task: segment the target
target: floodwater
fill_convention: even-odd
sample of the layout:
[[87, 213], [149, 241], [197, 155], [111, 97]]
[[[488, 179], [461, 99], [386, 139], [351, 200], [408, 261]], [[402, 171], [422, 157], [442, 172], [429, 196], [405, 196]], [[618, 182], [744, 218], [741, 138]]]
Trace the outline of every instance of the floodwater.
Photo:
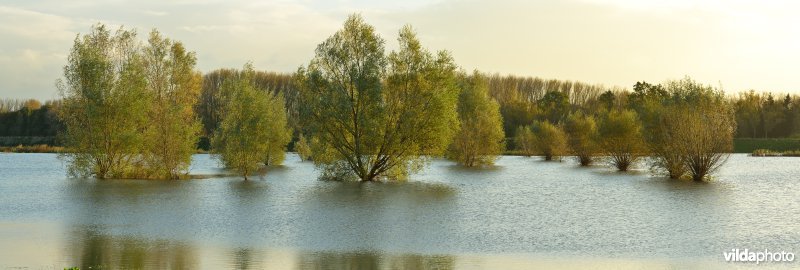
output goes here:
[[[650, 175], [645, 170], [619, 174], [606, 167], [579, 168], [574, 161], [544, 162], [537, 158], [504, 156], [490, 169], [466, 169], [440, 159], [404, 183], [348, 183], [319, 181], [313, 164], [299, 161], [296, 155], [289, 154], [285, 166], [268, 170], [264, 176], [245, 181], [237, 176], [175, 181], [67, 179], [64, 166], [55, 154], [0, 154], [0, 268], [59, 269], [76, 266], [85, 269], [145, 269], [162, 268], [185, 269], [484, 269], [584, 269], [721, 269], [754, 267], [754, 263], [726, 262], [722, 254], [736, 248], [800, 253], [800, 158], [732, 156], [711, 184], [676, 181]], [[224, 173], [215, 160], [206, 155], [195, 155], [191, 173], [212, 175]], [[758, 268], [800, 268], [800, 261], [761, 263]]]

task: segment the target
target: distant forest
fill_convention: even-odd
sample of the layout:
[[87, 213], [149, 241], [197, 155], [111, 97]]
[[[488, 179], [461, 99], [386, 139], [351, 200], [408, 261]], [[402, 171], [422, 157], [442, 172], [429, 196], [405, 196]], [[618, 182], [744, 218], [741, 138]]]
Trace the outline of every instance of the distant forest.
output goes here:
[[[518, 127], [527, 125], [534, 121], [546, 121], [556, 124], [562, 123], [572, 111], [595, 112], [605, 107], [630, 108], [635, 107], [636, 99], [643, 94], [640, 86], [648, 84], [637, 82], [632, 89], [612, 88], [601, 85], [534, 77], [506, 76], [496, 74], [487, 76], [490, 95], [499, 103], [506, 137], [513, 138]], [[793, 94], [750, 91], [727, 95], [734, 108], [737, 125], [736, 138], [783, 138], [800, 136], [800, 96]], [[44, 137], [55, 138], [63, 128], [57, 115], [61, 103], [58, 99], [43, 102], [35, 100], [0, 99], [0, 137]], [[238, 75], [240, 71], [233, 69], [219, 69], [203, 75], [202, 93], [194, 108], [203, 126], [200, 148], [208, 149], [208, 138], [217, 129], [220, 119], [219, 113], [225, 94], [220, 92], [222, 82], [227, 78]], [[294, 130], [293, 143], [297, 140], [301, 127], [298, 120], [298, 92], [295, 86], [294, 74], [258, 71], [255, 77], [257, 88], [263, 91], [282, 93], [285, 98], [289, 126]], [[513, 140], [507, 140], [509, 149], [514, 149]], [[57, 140], [50, 139], [53, 143], [58, 144]]]

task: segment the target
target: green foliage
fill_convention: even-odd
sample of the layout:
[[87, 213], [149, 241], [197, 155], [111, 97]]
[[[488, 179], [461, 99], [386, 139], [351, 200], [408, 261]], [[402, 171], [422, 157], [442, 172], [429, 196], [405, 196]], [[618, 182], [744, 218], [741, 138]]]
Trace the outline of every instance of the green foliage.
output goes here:
[[621, 171], [627, 171], [631, 165], [635, 164], [642, 156], [646, 155], [648, 150], [642, 134], [642, 126], [635, 112], [630, 110], [611, 110], [604, 115], [598, 128], [598, 132], [600, 139], [600, 148], [603, 153], [610, 158], [611, 164]]
[[573, 113], [568, 116], [565, 125], [565, 130], [568, 135], [568, 144], [573, 154], [577, 156], [582, 167], [583, 166], [589, 166], [593, 161], [594, 156], [599, 152], [598, 139], [598, 129], [596, 121], [594, 117], [585, 115], [580, 113]]
[[535, 143], [535, 136], [530, 126], [521, 126], [516, 129], [514, 140], [516, 146], [516, 150], [520, 152], [524, 156], [529, 157], [535, 155], [537, 150]]
[[616, 102], [616, 97], [615, 93], [609, 90], [604, 92], [599, 96], [598, 101], [600, 108], [606, 111], [610, 111], [610, 110], [614, 109]]
[[773, 138], [798, 136], [800, 133], [800, 96], [787, 94], [780, 101], [780, 94], [776, 95], [772, 93], [759, 93], [752, 90], [741, 93], [732, 99], [737, 123], [737, 131], [736, 136], [740, 138]]
[[[456, 105], [458, 90], [455, 83], [455, 65], [451, 56], [443, 51], [433, 55], [422, 47], [410, 27], [401, 28], [399, 35], [399, 51], [384, 55], [384, 42], [375, 32], [373, 27], [365, 23], [361, 17], [353, 15], [346, 20], [343, 28], [318, 46], [315, 56], [306, 69], [300, 69], [297, 73], [303, 107], [301, 113], [304, 125], [320, 142], [324, 151], [316, 151], [312, 158], [322, 168], [325, 174], [337, 179], [358, 179], [362, 181], [370, 181], [378, 179], [403, 179], [406, 175], [423, 167], [427, 155], [440, 155], [446, 148], [458, 124]], [[326, 157], [318, 157], [316, 153], [326, 153]]]
[[786, 151], [775, 151], [767, 149], [755, 149], [751, 154], [751, 156], [758, 157], [800, 157], [800, 150]]
[[193, 52], [187, 52], [181, 43], [164, 38], [154, 29], [146, 46], [142, 46], [136, 38], [136, 33], [121, 28], [113, 34], [102, 25], [96, 25], [90, 34], [77, 37], [64, 70], [64, 79], [57, 83], [63, 99], [59, 117], [65, 126], [65, 146], [71, 151], [62, 155], [69, 163], [69, 173], [74, 176], [93, 176], [99, 178], [144, 178], [177, 179], [185, 175], [195, 149], [200, 126], [193, 110], [201, 84], [200, 74], [195, 69], [196, 59]]
[[571, 110], [582, 108], [588, 111], [597, 111], [597, 99], [600, 94], [611, 89], [600, 85], [593, 85], [581, 82], [566, 81], [533, 77], [503, 76], [495, 74], [488, 77], [489, 93], [499, 103], [502, 117], [504, 121], [504, 132], [510, 137], [516, 137], [515, 131], [521, 126], [528, 125], [535, 120], [546, 120], [552, 123], [560, 123]]
[[267, 108], [262, 108], [262, 110], [266, 110], [267, 115], [262, 115], [262, 117], [270, 117], [270, 120], [266, 121], [266, 130], [262, 131], [267, 134], [267, 150], [266, 155], [264, 158], [264, 164], [268, 166], [274, 166], [281, 165], [285, 158], [286, 146], [291, 140], [291, 129], [288, 127], [286, 110], [284, 105], [285, 101], [283, 94], [279, 93], [271, 97], [269, 93], [264, 93], [264, 95], [269, 96]]
[[534, 137], [533, 143], [534, 147], [538, 153], [542, 154], [547, 161], [553, 160], [557, 160], [568, 152], [567, 136], [561, 127], [552, 124], [546, 121], [535, 121], [530, 128], [532, 130]]
[[[202, 123], [204, 136], [212, 136], [219, 126], [224, 107], [227, 102], [228, 97], [228, 93], [224, 92], [221, 88], [225, 80], [241, 76], [243, 71], [234, 69], [218, 69], [205, 74], [202, 81], [202, 88], [199, 99], [195, 107], [196, 112]], [[287, 109], [287, 120], [290, 127], [299, 130], [298, 122], [298, 105], [297, 101], [298, 95], [298, 91], [294, 81], [294, 76], [290, 74], [260, 71], [256, 71], [252, 76], [253, 86], [260, 91], [267, 92], [273, 95], [278, 94], [282, 94], [285, 99], [285, 106]]]
[[635, 84], [635, 92], [631, 95], [629, 105], [638, 111], [645, 130], [644, 136], [652, 152], [651, 167], [654, 171], [667, 175], [671, 178], [680, 178], [687, 174], [697, 181], [702, 180], [722, 164], [728, 158], [726, 153], [732, 151], [732, 140], [735, 124], [733, 111], [723, 93], [711, 87], [699, 84], [688, 78], [676, 81], [670, 81], [663, 85], [652, 85], [642, 82]]
[[104, 25], [95, 25], [90, 34], [77, 37], [68, 58], [68, 63], [64, 68], [64, 79], [59, 81], [57, 85], [63, 99], [63, 108], [59, 112], [59, 116], [65, 125], [65, 144], [73, 152], [62, 154], [62, 158], [68, 160], [68, 172], [74, 176], [93, 176], [99, 178], [109, 178], [126, 177], [141, 167], [141, 154], [145, 139], [142, 131], [147, 125], [147, 113], [150, 109], [150, 96], [146, 89], [147, 85], [143, 60], [138, 51], [135, 31], [120, 29], [112, 34]]
[[539, 109], [543, 114], [542, 116], [543, 120], [548, 121], [554, 124], [560, 123], [567, 115], [570, 111], [570, 104], [567, 95], [561, 92], [557, 91], [548, 91], [542, 98], [537, 101], [537, 105]]
[[294, 150], [296, 151], [302, 161], [306, 161], [311, 159], [312, 153], [312, 151], [310, 143], [306, 138], [306, 137], [301, 134], [298, 140], [295, 144]]
[[61, 102], [57, 101], [47, 101], [43, 105], [37, 100], [32, 99], [28, 100], [20, 100], [4, 99], [0, 101], [0, 137], [54, 137], [63, 127], [57, 115]]
[[698, 181], [706, 180], [707, 176], [719, 168], [726, 160], [733, 146], [733, 138], [736, 127], [734, 111], [724, 97], [723, 93], [711, 87], [701, 85], [688, 78], [683, 80], [668, 82], [666, 88], [671, 95], [660, 114], [659, 136], [655, 136], [657, 140], [656, 155], [660, 162], [661, 167], [667, 171], [670, 177], [675, 178], [681, 177], [685, 173], [689, 174], [693, 180]]
[[459, 96], [458, 111], [460, 122], [460, 129], [453, 139], [447, 154], [448, 158], [454, 160], [460, 164], [469, 167], [476, 166], [493, 165], [495, 159], [504, 149], [503, 141], [505, 137], [498, 103], [488, 95], [488, 86], [483, 76], [476, 72], [472, 76], [463, 78], [461, 82], [461, 92]]
[[143, 50], [147, 88], [152, 99], [149, 114], [149, 124], [144, 132], [146, 138], [145, 155], [150, 177], [165, 179], [178, 179], [187, 174], [192, 155], [196, 150], [197, 139], [201, 130], [201, 126], [194, 112], [193, 107], [197, 100], [200, 90], [202, 77], [195, 69], [196, 57], [194, 52], [187, 52], [181, 43], [162, 37], [158, 31], [154, 30], [150, 34], [148, 44]]
[[230, 95], [222, 116], [219, 128], [212, 139], [213, 152], [222, 162], [225, 166], [237, 172], [247, 180], [249, 175], [255, 171], [265, 162], [273, 165], [282, 161], [282, 155], [276, 154], [283, 151], [290, 138], [290, 132], [286, 126], [286, 118], [283, 97], [279, 95], [272, 95], [256, 89], [252, 81], [254, 71], [252, 65], [248, 64], [243, 68], [242, 76], [226, 80], [221, 88]]
[[775, 139], [768, 139], [738, 138], [733, 139], [734, 148], [733, 152], [738, 153], [751, 153], [757, 149], [764, 149], [772, 151], [782, 152], [785, 151], [800, 150], [800, 139], [787, 138]]

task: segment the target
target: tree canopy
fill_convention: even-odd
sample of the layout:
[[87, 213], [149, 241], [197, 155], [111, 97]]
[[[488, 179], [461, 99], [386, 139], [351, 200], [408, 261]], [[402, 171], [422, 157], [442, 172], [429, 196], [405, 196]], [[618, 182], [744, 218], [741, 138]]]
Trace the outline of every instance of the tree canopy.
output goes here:
[[138, 172], [137, 167], [141, 167], [143, 148], [145, 137], [141, 131], [145, 129], [148, 119], [147, 115], [151, 105], [142, 57], [140, 53], [135, 31], [127, 30], [121, 28], [113, 33], [103, 25], [95, 25], [90, 33], [76, 38], [64, 70], [64, 78], [57, 83], [63, 102], [63, 106], [58, 115], [65, 125], [65, 143], [72, 151], [61, 156], [68, 161], [68, 172], [74, 176], [93, 176], [99, 178], [113, 178], [128, 177]]
[[371, 181], [379, 179], [402, 179], [411, 172], [422, 168], [428, 155], [438, 155], [443, 153], [458, 126], [456, 103], [458, 91], [455, 81], [455, 65], [451, 56], [445, 51], [432, 54], [422, 47], [413, 30], [408, 25], [399, 31], [399, 51], [384, 54], [384, 42], [370, 25], [366, 24], [360, 16], [352, 15], [345, 22], [343, 28], [318, 46], [314, 58], [305, 69], [301, 68], [298, 73], [303, 108], [301, 112], [304, 126], [310, 130], [334, 155], [327, 159], [312, 157], [325, 171], [337, 178], [355, 178], [362, 181]]
[[222, 162], [226, 167], [235, 171], [247, 180], [250, 175], [263, 165], [278, 165], [283, 159], [283, 154], [286, 145], [290, 139], [290, 132], [287, 126], [284, 102], [282, 94], [272, 95], [263, 91], [258, 91], [254, 85], [253, 80], [254, 70], [251, 64], [246, 64], [240, 76], [227, 79], [222, 86], [222, 91], [228, 93], [229, 97], [222, 113], [222, 119], [212, 141], [213, 152]]
[[488, 165], [492, 165], [497, 157], [505, 148], [504, 141], [505, 137], [498, 103], [488, 95], [488, 85], [485, 78], [476, 71], [470, 77], [462, 76], [460, 83], [461, 91], [458, 102], [458, 112], [460, 123], [460, 128], [453, 139], [446, 156], [462, 165], [470, 167]]

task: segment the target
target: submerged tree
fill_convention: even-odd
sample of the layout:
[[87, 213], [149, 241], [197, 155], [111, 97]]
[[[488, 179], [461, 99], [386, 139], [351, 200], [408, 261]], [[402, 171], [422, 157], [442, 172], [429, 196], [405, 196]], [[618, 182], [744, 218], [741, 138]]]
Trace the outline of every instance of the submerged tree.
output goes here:
[[687, 77], [685, 80], [667, 82], [666, 87], [671, 96], [664, 104], [658, 115], [659, 119], [655, 146], [656, 166], [667, 172], [671, 178], [678, 178], [688, 173], [694, 181], [704, 181], [708, 175], [717, 169], [727, 160], [728, 154], [732, 149], [732, 142], [736, 126], [735, 116], [732, 105], [725, 99], [723, 93], [711, 87], [698, 84]]
[[706, 180], [708, 175], [712, 173], [722, 166], [727, 159], [733, 147], [732, 141], [735, 128], [735, 123], [732, 110], [726, 106], [717, 108], [709, 107], [699, 107], [688, 110], [684, 127], [679, 127], [684, 133], [685, 144], [679, 152], [685, 153], [683, 161], [689, 173], [694, 181], [701, 181]]
[[299, 137], [298, 141], [294, 144], [294, 149], [297, 153], [300, 158], [301, 161], [306, 161], [311, 159], [312, 152], [310, 142], [308, 141], [304, 135], [300, 134]]
[[536, 120], [531, 127], [534, 137], [534, 147], [538, 153], [542, 154], [545, 160], [549, 161], [554, 159], [557, 160], [568, 151], [567, 136], [561, 127], [554, 125], [549, 122], [545, 121], [540, 122]]
[[95, 25], [89, 34], [76, 37], [74, 44], [68, 57], [68, 63], [64, 68], [64, 79], [58, 81], [57, 86], [64, 101], [59, 116], [65, 126], [65, 144], [71, 151], [62, 155], [69, 163], [68, 168], [70, 175], [79, 177], [92, 176], [99, 178], [114, 178], [127, 177], [139, 167], [142, 160], [141, 154], [145, 138], [141, 131], [146, 127], [148, 117], [150, 98], [146, 90], [147, 85], [143, 60], [140, 54], [135, 32], [121, 28], [112, 34], [104, 25]]
[[600, 137], [600, 146], [603, 153], [610, 158], [612, 164], [620, 171], [627, 171], [631, 165], [635, 164], [642, 156], [646, 155], [647, 148], [642, 135], [642, 128], [635, 112], [628, 110], [611, 110], [604, 116], [598, 129], [598, 133]]
[[149, 112], [149, 124], [144, 133], [146, 137], [145, 154], [150, 173], [153, 177], [167, 179], [176, 179], [186, 174], [191, 161], [191, 156], [196, 150], [198, 137], [201, 131], [201, 125], [193, 109], [199, 95], [202, 77], [199, 72], [195, 70], [196, 60], [195, 52], [187, 52], [182, 43], [162, 37], [159, 32], [153, 30], [150, 35], [148, 46], [144, 47], [143, 54], [147, 84], [147, 89], [152, 97], [152, 105]]
[[450, 146], [447, 156], [462, 165], [470, 167], [488, 165], [492, 165], [497, 157], [504, 149], [503, 141], [505, 137], [498, 103], [488, 95], [488, 85], [484, 77], [476, 71], [472, 76], [463, 78], [461, 84], [461, 91], [458, 104], [458, 113], [461, 125]]
[[266, 155], [263, 159], [263, 163], [267, 166], [277, 166], [282, 164], [285, 158], [286, 146], [291, 140], [291, 130], [288, 126], [288, 120], [287, 111], [285, 108], [285, 98], [282, 93], [278, 93], [262, 92], [269, 97], [267, 107], [262, 109], [267, 111], [264, 113], [273, 119], [267, 122], [264, 131], [267, 135], [267, 148]]
[[422, 168], [426, 160], [426, 155], [439, 155], [445, 150], [458, 126], [456, 103], [458, 92], [455, 82], [455, 65], [449, 53], [442, 51], [434, 55], [423, 48], [410, 27], [403, 27], [399, 33], [399, 50], [386, 56], [384, 52], [384, 42], [360, 16], [352, 15], [344, 22], [344, 27], [317, 47], [316, 55], [305, 70], [301, 68], [298, 73], [301, 99], [304, 107], [301, 118], [306, 126], [333, 155], [329, 158], [312, 158], [331, 176], [338, 179], [356, 178], [362, 181], [371, 181], [379, 179], [403, 179], [408, 173]]
[[530, 126], [521, 126], [516, 129], [514, 140], [516, 147], [517, 151], [519, 151], [521, 155], [528, 157], [536, 154], [535, 137], [532, 131]]
[[594, 156], [600, 151], [597, 143], [598, 131], [597, 125], [594, 117], [578, 113], [575, 113], [568, 116], [566, 121], [565, 130], [569, 137], [568, 144], [573, 154], [577, 156], [581, 166], [589, 166], [593, 161]]
[[286, 117], [282, 95], [272, 95], [266, 92], [257, 90], [252, 82], [253, 67], [247, 63], [240, 77], [227, 79], [223, 84], [222, 89], [230, 95], [228, 101], [223, 111], [220, 126], [212, 140], [213, 152], [224, 164], [228, 168], [233, 169], [247, 180], [249, 175], [258, 169], [261, 165], [278, 151], [282, 152], [289, 139], [289, 132], [286, 126]]

